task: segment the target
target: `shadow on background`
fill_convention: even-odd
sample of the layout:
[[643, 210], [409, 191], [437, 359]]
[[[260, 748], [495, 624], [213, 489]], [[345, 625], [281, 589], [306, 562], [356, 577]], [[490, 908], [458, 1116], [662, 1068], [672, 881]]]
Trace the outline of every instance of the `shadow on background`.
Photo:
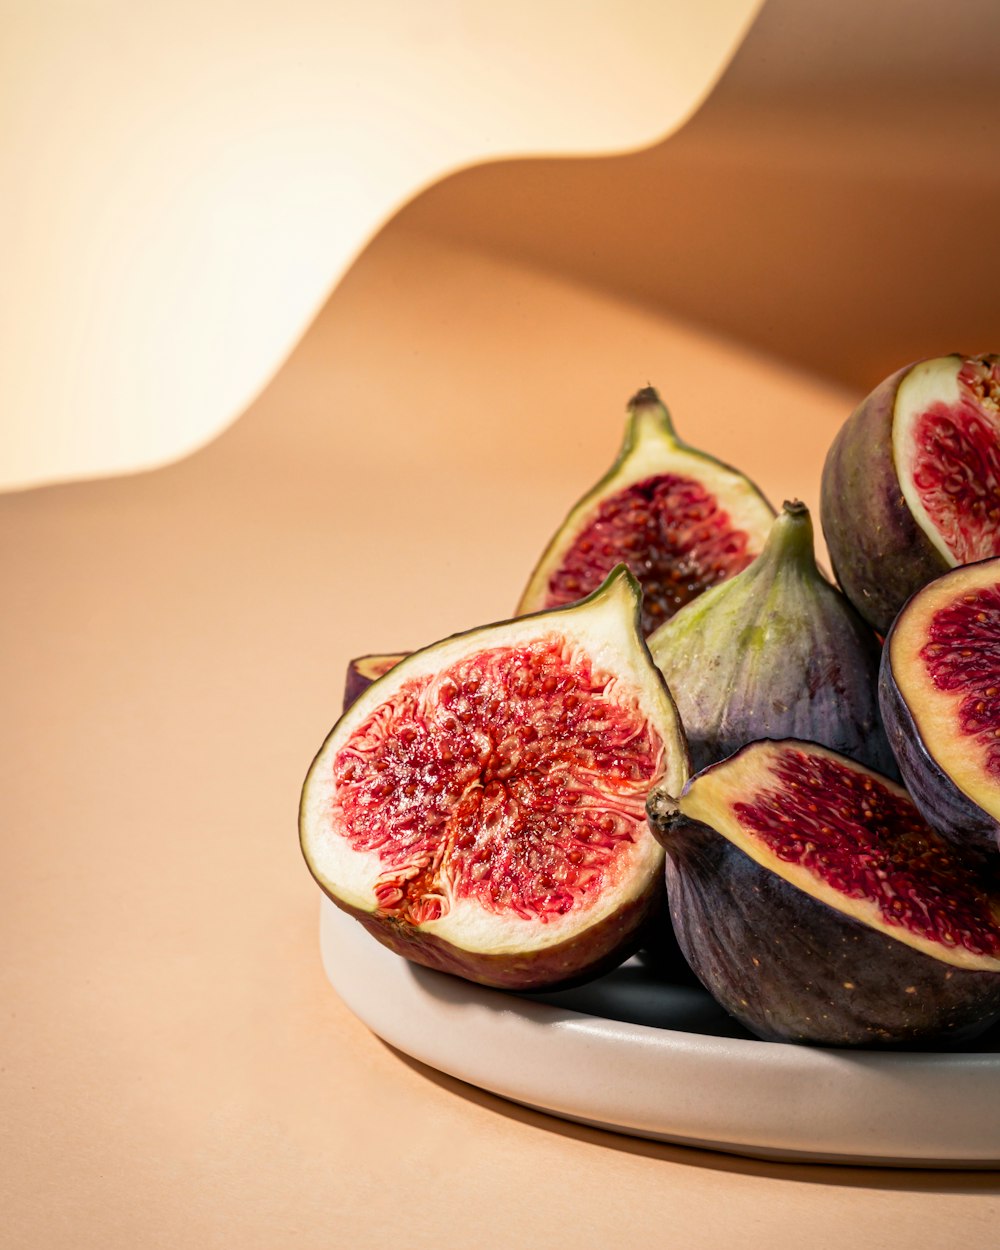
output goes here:
[[605, 159], [533, 159], [483, 165], [444, 179], [404, 209], [394, 223], [547, 267], [762, 350], [824, 378], [866, 391], [906, 361], [956, 350], [974, 353], [995, 349], [1000, 339], [1000, 251], [994, 246], [1000, 211], [1000, 164], [991, 153], [1000, 118], [1000, 79], [991, 65], [1000, 44], [1000, 6], [978, 0], [915, 16], [905, 0], [867, 7], [769, 1], [705, 106], [679, 132], [646, 151]]
[[644, 1139], [564, 1120], [510, 1101], [463, 1082], [418, 1061], [380, 1039], [380, 1044], [415, 1072], [450, 1093], [529, 1127], [628, 1154], [721, 1173], [830, 1186], [916, 1193], [967, 1193], [1000, 1194], [1000, 1178], [995, 1171], [965, 1169], [873, 1167], [848, 1166], [821, 1162], [797, 1163], [781, 1162]]

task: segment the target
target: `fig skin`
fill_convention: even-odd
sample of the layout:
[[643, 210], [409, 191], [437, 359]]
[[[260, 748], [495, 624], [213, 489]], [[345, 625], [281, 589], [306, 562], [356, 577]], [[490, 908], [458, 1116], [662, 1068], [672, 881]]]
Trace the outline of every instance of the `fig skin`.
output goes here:
[[366, 688], [410, 653], [371, 654], [355, 658], [349, 662], [346, 674], [342, 711], [346, 711]]
[[879, 641], [851, 604], [821, 573], [815, 562], [812, 521], [804, 503], [786, 501], [759, 556], [743, 572], [704, 592], [651, 635], [648, 646], [673, 695], [682, 719], [695, 772], [719, 761], [755, 739], [793, 737], [815, 741], [886, 774], [896, 775], [896, 764], [881, 724], [876, 691], [880, 656]]
[[659, 874], [637, 895], [588, 931], [542, 951], [512, 955], [467, 951], [405, 922], [378, 918], [344, 903], [328, 890], [323, 891], [338, 907], [355, 917], [375, 939], [398, 955], [432, 969], [460, 977], [491, 988], [521, 992], [568, 989], [609, 972], [636, 952], [651, 918], [664, 908], [664, 880]]
[[946, 571], [950, 566], [915, 520], [903, 497], [893, 457], [892, 442], [893, 413], [899, 386], [916, 365], [910, 364], [895, 372], [862, 401], [839, 431], [825, 459], [821, 491], [821, 521], [836, 579], [857, 610], [879, 634], [884, 636], [902, 605], [917, 590]]
[[895, 622], [886, 638], [882, 654], [879, 677], [879, 698], [883, 723], [904, 784], [921, 814], [929, 825], [954, 845], [973, 855], [996, 863], [1000, 850], [1000, 828], [995, 819], [962, 791], [937, 761], [924, 742], [913, 713], [901, 693], [893, 667], [892, 646], [897, 631]]
[[954, 966], [915, 949], [805, 893], [743, 851], [708, 825], [685, 816], [662, 788], [651, 793], [647, 808], [651, 828], [667, 852], [666, 878], [671, 914], [678, 943], [696, 976], [726, 1011], [762, 1040], [833, 1046], [940, 1048], [962, 1044], [981, 1034], [1000, 1018], [1000, 973]]

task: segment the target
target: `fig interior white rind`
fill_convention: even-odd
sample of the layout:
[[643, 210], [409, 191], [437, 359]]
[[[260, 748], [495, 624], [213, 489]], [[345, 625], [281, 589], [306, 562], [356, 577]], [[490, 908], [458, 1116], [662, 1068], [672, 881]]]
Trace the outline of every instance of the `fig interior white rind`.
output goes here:
[[[709, 826], [757, 863], [774, 872], [811, 897], [915, 949], [956, 967], [1000, 972], [1000, 958], [976, 954], [960, 946], [950, 946], [926, 938], [901, 925], [888, 927], [877, 903], [865, 897], [854, 897], [833, 887], [802, 863], [780, 861], [756, 833], [741, 821], [735, 808], [771, 788], [780, 792], [783, 786], [776, 768], [789, 750], [800, 749], [811, 755], [823, 756], [886, 788], [889, 793], [911, 802], [902, 787], [864, 766], [809, 742], [783, 741], [759, 741], [692, 778], [675, 805], [684, 816]], [[816, 805], [822, 805], [825, 795], [817, 792]]]
[[[966, 688], [950, 690], [939, 687], [921, 653], [930, 642], [929, 628], [936, 615], [968, 594], [986, 588], [1000, 589], [1000, 558], [963, 566], [936, 580], [912, 597], [897, 619], [887, 642], [893, 679], [926, 750], [962, 793], [996, 820], [1000, 821], [1000, 783], [988, 773], [986, 750], [980, 737], [962, 732], [960, 710], [970, 691]], [[1000, 635], [996, 636], [992, 651], [1000, 681]]]
[[[961, 423], [965, 412], [972, 411], [994, 430], [996, 443], [1000, 444], [1000, 416], [993, 405], [974, 401], [972, 392], [962, 381], [961, 375], [968, 362], [958, 354], [923, 361], [913, 366], [899, 384], [894, 405], [892, 428], [892, 453], [901, 493], [916, 523], [950, 568], [965, 562], [952, 548], [936, 522], [930, 516], [916, 483], [921, 470], [921, 450], [916, 434], [920, 421], [929, 410], [938, 406], [950, 410], [951, 419]], [[955, 508], [948, 518], [958, 528], [965, 517], [963, 510], [964, 502], [960, 491], [956, 496]], [[991, 555], [995, 551], [983, 550], [980, 555]], [[975, 473], [975, 466], [970, 465], [970, 472]]]
[[[300, 825], [303, 852], [315, 877], [330, 895], [355, 912], [378, 914], [375, 886], [387, 867], [377, 851], [357, 850], [333, 823], [332, 814], [337, 808], [337, 782], [333, 766], [338, 751], [402, 688], [415, 680], [432, 678], [428, 697], [433, 697], [435, 678], [445, 679], [452, 664], [479, 652], [557, 639], [562, 647], [583, 651], [595, 669], [616, 674], [604, 697], [634, 705], [663, 745], [656, 781], [679, 793], [687, 776], [686, 750], [677, 712], [638, 632], [639, 589], [631, 576], [621, 568], [583, 603], [470, 631], [410, 655], [365, 690], [339, 721], [311, 766], [303, 791]], [[596, 924], [645, 891], [662, 869], [662, 851], [641, 820], [632, 844], [623, 848], [604, 887], [561, 915], [548, 916], [546, 924], [526, 924], [517, 914], [488, 911], [470, 897], [454, 897], [444, 914], [417, 926], [421, 932], [471, 952], [506, 954], [547, 949]]]

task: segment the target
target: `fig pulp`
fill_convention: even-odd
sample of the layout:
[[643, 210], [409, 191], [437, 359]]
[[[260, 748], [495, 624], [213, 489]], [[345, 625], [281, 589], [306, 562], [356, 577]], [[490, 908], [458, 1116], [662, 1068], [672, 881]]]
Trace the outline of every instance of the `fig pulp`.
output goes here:
[[884, 635], [908, 596], [950, 568], [1000, 554], [1000, 356], [967, 357], [955, 354], [908, 365], [887, 379], [864, 400], [841, 429], [828, 454], [823, 473], [821, 518], [836, 576], [848, 597], [879, 633]]
[[880, 679], [880, 697], [887, 730], [905, 783], [927, 821], [958, 846], [995, 856], [1000, 838], [1000, 559], [990, 559], [953, 570], [915, 594], [898, 616], [885, 642]]
[[812, 521], [804, 504], [786, 501], [761, 553], [745, 571], [706, 591], [652, 634], [647, 644], [675, 699], [688, 740], [693, 768], [698, 771], [757, 739], [793, 736], [816, 741], [884, 772], [895, 772], [895, 762], [881, 726], [876, 693], [880, 648], [872, 631], [844, 597], [821, 575], [814, 558]]
[[762, 548], [775, 511], [746, 476], [678, 440], [668, 413], [654, 388], [645, 388], [631, 399], [623, 444], [612, 468], [574, 507], [543, 553], [518, 606], [518, 613], [528, 613], [573, 602], [592, 592], [619, 561], [628, 565], [643, 589], [642, 627], [646, 635], [706, 588], [744, 569]]
[[688, 774], [686, 749], [675, 707], [639, 633], [640, 589], [623, 566], [590, 598], [572, 607], [493, 625], [452, 637], [406, 657], [360, 694], [331, 732], [305, 779], [300, 814], [301, 843], [309, 868], [326, 893], [394, 951], [418, 962], [492, 986], [526, 989], [567, 983], [611, 966], [630, 952], [641, 926], [662, 897], [663, 853], [645, 824], [645, 797], [655, 783], [679, 789]]
[[369, 655], [356, 658], [349, 662], [346, 676], [342, 710], [346, 710], [366, 688], [396, 665], [408, 653]]
[[648, 808], [651, 825], [667, 850], [667, 889], [676, 936], [695, 973], [726, 1010], [761, 1038], [824, 1044], [881, 1046], [958, 1043], [977, 1035], [1000, 1017], [1000, 903], [992, 883], [929, 827], [901, 787], [867, 768], [812, 743], [758, 741], [694, 777], [675, 801], [664, 787], [651, 793]]

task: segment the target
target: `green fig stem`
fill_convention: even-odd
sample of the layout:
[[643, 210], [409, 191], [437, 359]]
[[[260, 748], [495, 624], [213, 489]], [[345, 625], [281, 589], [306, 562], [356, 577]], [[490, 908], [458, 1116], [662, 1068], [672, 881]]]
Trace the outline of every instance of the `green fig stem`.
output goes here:
[[782, 511], [773, 524], [758, 561], [762, 565], [774, 560], [782, 562], [792, 561], [798, 565], [801, 572], [820, 574], [815, 561], [813, 526], [808, 508], [800, 500], [785, 501]]
[[646, 386], [638, 391], [629, 401], [627, 406], [628, 418], [626, 432], [621, 455], [625, 454], [639, 443], [647, 433], [652, 434], [661, 439], [665, 436], [671, 442], [680, 445], [670, 414], [654, 387]]

